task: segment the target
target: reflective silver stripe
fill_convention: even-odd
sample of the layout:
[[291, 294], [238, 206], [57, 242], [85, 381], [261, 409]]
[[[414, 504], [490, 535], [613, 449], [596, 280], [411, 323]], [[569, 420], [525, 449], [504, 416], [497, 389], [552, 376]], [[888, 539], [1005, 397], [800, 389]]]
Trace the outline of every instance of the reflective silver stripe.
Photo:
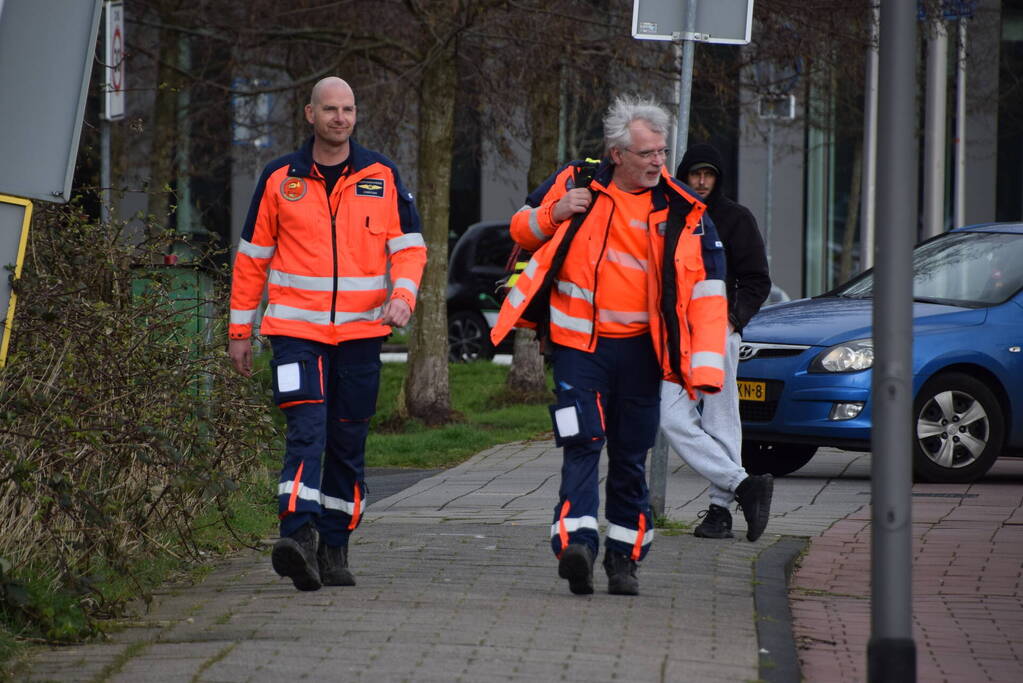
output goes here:
[[238, 253], [244, 254], [252, 258], [261, 259], [271, 258], [274, 254], [276, 249], [276, 245], [268, 246], [259, 246], [245, 240], [241, 239], [238, 246]]
[[230, 324], [235, 325], [252, 325], [255, 321], [258, 309], [245, 310], [231, 309], [230, 312]]
[[[319, 277], [298, 275], [271, 269], [269, 275], [269, 282], [274, 285], [311, 291], [333, 292], [334, 277]], [[388, 285], [386, 276], [355, 277], [342, 277], [337, 279], [338, 291], [365, 291], [386, 290]]]
[[538, 269], [539, 265], [535, 258], [531, 258], [527, 265], [523, 271], [522, 275], [532, 279]]
[[[299, 490], [297, 497], [304, 500], [313, 501], [320, 503], [321, 498], [320, 490], [301, 484]], [[279, 482], [278, 491], [278, 496], [291, 495], [295, 481]]]
[[709, 296], [726, 296], [726, 283], [722, 280], [711, 279], [697, 282], [692, 291], [691, 299]]
[[[634, 545], [638, 535], [638, 530], [629, 529], [621, 526], [609, 523], [606, 535], [607, 538]], [[645, 531], [641, 545], [646, 546], [650, 544], [654, 537], [654, 529]]]
[[558, 280], [557, 285], [557, 290], [567, 296], [581, 299], [592, 305], [594, 296], [592, 291], [581, 287], [571, 282]]
[[596, 517], [590, 516], [582, 516], [584, 517], [574, 518], [567, 517], [562, 520], [555, 522], [551, 525], [551, 537], [558, 536], [560, 531], [560, 522], [563, 521], [566, 529], [570, 534], [583, 528], [597, 530], [598, 528]]
[[616, 263], [624, 267], [640, 270], [646, 273], [648, 261], [644, 259], [639, 259], [629, 253], [611, 249], [607, 249], [606, 256], [608, 261]]
[[[354, 503], [337, 497], [334, 497], [323, 494], [321, 498], [321, 503], [324, 508], [341, 511], [351, 516], [354, 514], [355, 508]], [[359, 513], [361, 514], [365, 511], [366, 502], [364, 498], [360, 502], [360, 508]]]
[[646, 311], [620, 311], [608, 309], [599, 309], [598, 313], [600, 321], [624, 324], [639, 323], [649, 323], [649, 313]]
[[525, 294], [516, 287], [509, 292], [507, 297], [508, 301], [513, 308], [517, 308], [525, 299]]
[[550, 310], [552, 323], [562, 328], [588, 334], [592, 333], [593, 329], [592, 321], [588, 319], [577, 318], [569, 316], [560, 311], [551, 305]]
[[646, 222], [636, 219], [630, 219], [629, 224], [630, 227], [642, 230], [647, 231], [649, 226]]
[[[315, 311], [302, 309], [274, 303], [268, 305], [264, 317], [269, 317], [304, 322], [321, 325], [330, 325], [330, 311]], [[339, 324], [361, 320], [371, 321], [380, 319], [382, 315], [382, 307], [376, 307], [364, 312], [352, 312], [336, 311], [334, 323]]]
[[541, 228], [539, 224], [539, 209], [533, 209], [529, 211], [529, 226], [532, 233], [538, 240], [543, 241], [548, 240], [550, 236], [545, 233]]
[[724, 363], [725, 359], [724, 354], [720, 354], [715, 352], [703, 351], [693, 353], [691, 365], [694, 368], [704, 368], [708, 367], [724, 371]]
[[421, 233], [410, 233], [391, 239], [387, 241], [387, 248], [389, 253], [393, 254], [405, 249], [415, 247], [426, 247], [425, 242]]
[[415, 297], [418, 293], [418, 287], [414, 281], [408, 278], [400, 278], [394, 282], [394, 288], [402, 288], [412, 292]]

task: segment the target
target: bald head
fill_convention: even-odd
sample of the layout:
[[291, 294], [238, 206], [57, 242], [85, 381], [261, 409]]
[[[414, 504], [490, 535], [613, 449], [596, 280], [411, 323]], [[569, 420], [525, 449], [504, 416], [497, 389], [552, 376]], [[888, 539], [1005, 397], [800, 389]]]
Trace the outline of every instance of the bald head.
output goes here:
[[354, 92], [347, 82], [340, 78], [335, 76], [330, 76], [322, 79], [315, 84], [311, 92], [310, 101], [310, 105], [316, 105], [323, 101], [328, 93], [345, 94], [349, 96], [354, 100]]

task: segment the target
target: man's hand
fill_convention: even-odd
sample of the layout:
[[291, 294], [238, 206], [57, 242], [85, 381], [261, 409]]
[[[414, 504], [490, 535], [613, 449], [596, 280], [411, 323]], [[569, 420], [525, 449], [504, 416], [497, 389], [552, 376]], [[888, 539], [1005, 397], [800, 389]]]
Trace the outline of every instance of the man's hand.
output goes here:
[[592, 192], [587, 188], [574, 188], [561, 197], [557, 203], [552, 207], [551, 214], [552, 221], [557, 224], [569, 219], [574, 214], [584, 212], [589, 206], [592, 201]]
[[251, 339], [229, 339], [229, 355], [236, 371], [245, 377], [249, 377], [252, 373], [253, 361], [252, 346]]
[[410, 307], [406, 301], [400, 298], [392, 298], [388, 303], [385, 309], [382, 319], [382, 324], [398, 327], [404, 327], [409, 321], [412, 312]]

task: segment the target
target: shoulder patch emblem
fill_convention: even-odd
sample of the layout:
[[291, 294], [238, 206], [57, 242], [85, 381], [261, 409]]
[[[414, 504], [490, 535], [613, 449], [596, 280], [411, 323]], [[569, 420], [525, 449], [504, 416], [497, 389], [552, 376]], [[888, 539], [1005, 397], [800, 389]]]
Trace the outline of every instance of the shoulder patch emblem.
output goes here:
[[356, 183], [356, 196], [375, 197], [384, 198], [385, 190], [385, 180], [378, 178], [367, 178], [361, 180]]
[[280, 192], [283, 198], [289, 201], [296, 201], [302, 198], [307, 193], [307, 184], [304, 178], [289, 176], [283, 180], [280, 186]]

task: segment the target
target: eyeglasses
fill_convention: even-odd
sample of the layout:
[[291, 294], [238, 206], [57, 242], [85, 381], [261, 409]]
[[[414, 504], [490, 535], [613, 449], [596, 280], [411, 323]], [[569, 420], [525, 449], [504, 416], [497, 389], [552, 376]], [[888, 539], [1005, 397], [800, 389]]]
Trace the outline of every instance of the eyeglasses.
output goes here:
[[670, 150], [666, 148], [638, 152], [625, 148], [621, 148], [639, 157], [645, 161], [648, 161], [655, 158], [667, 159], [670, 152]]

